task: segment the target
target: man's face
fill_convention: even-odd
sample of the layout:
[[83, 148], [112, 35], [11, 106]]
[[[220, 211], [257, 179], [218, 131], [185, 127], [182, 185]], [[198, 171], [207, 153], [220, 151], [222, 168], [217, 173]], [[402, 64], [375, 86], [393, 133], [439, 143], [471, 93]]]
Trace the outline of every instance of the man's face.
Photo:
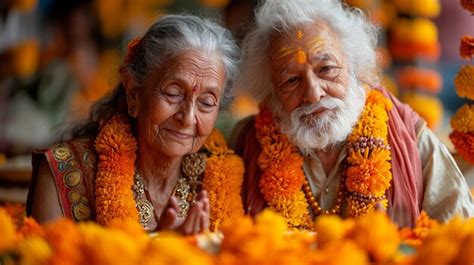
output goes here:
[[274, 89], [272, 103], [275, 114], [279, 117], [282, 130], [301, 149], [305, 152], [314, 149], [323, 149], [345, 139], [356, 121], [364, 103], [364, 91], [358, 87], [355, 75], [350, 72], [347, 57], [343, 52], [341, 40], [337, 36], [325, 23], [315, 23], [310, 25], [297, 28], [293, 32], [273, 36], [270, 48], [270, 58], [271, 78]]

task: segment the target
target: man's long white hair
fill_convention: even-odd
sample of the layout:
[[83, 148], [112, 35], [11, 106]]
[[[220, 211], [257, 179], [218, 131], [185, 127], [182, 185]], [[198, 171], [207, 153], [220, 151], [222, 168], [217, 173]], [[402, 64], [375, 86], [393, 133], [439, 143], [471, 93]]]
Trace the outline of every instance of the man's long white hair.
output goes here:
[[[341, 41], [343, 52], [347, 59], [352, 78], [349, 93], [365, 93], [360, 86], [366, 84], [373, 86], [378, 85], [377, 70], [377, 58], [375, 50], [377, 43], [379, 29], [367, 19], [363, 12], [358, 9], [347, 7], [338, 0], [267, 0], [261, 2], [255, 14], [255, 25], [244, 41], [243, 46], [244, 57], [242, 71], [236, 86], [244, 89], [259, 101], [269, 98], [274, 98], [268, 55], [271, 35], [275, 33], [288, 33], [298, 26], [308, 25], [320, 21], [327, 23]], [[358, 102], [351, 102], [355, 95], [347, 95], [344, 99], [346, 107], [339, 109], [344, 110], [344, 115], [354, 114], [358, 115], [364, 103], [364, 98]], [[331, 137], [340, 140], [343, 134], [347, 135], [349, 129], [340, 130], [335, 127], [331, 131]], [[283, 125], [289, 125], [288, 119], [285, 123], [282, 113], [273, 113], [282, 118]], [[294, 132], [297, 140], [303, 132]], [[341, 117], [352, 121], [354, 117]], [[285, 130], [286, 133], [293, 133], [294, 130]], [[355, 121], [344, 124], [352, 126]], [[307, 112], [308, 110], [303, 109], [299, 111]], [[342, 113], [335, 113], [331, 115], [339, 115]], [[321, 146], [326, 146], [323, 140]], [[324, 128], [329, 125], [320, 125]], [[342, 134], [338, 137], [332, 136]], [[321, 124], [328, 124], [322, 121]], [[278, 110], [273, 108], [274, 112]]]

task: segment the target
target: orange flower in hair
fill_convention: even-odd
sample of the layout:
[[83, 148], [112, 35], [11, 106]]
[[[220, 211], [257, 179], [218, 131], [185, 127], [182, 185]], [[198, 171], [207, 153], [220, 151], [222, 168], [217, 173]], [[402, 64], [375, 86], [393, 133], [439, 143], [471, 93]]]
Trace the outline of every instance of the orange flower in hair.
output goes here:
[[461, 38], [460, 54], [462, 58], [467, 59], [472, 59], [474, 56], [474, 37], [466, 35]]
[[130, 63], [131, 60], [135, 54], [136, 49], [141, 42], [142, 39], [138, 37], [133, 39], [128, 43], [127, 48], [127, 54], [125, 58], [125, 63]]

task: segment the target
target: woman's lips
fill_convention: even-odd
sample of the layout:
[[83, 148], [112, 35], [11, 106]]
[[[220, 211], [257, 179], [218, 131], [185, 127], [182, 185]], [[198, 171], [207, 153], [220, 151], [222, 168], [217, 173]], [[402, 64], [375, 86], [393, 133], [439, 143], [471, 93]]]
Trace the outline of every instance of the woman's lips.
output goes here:
[[191, 134], [174, 130], [169, 129], [165, 129], [170, 135], [178, 139], [185, 140], [191, 139], [193, 138], [193, 134]]

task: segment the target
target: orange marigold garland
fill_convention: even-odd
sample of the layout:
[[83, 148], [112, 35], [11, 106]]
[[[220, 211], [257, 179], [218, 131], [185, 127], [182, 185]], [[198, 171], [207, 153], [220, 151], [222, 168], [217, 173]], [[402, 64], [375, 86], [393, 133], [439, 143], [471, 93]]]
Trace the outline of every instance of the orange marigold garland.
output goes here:
[[286, 135], [280, 133], [279, 129], [275, 122], [269, 109], [263, 108], [255, 119], [256, 136], [261, 145], [262, 149], [258, 159], [258, 164], [263, 173], [260, 180], [259, 185], [262, 193], [269, 206], [282, 215], [286, 220], [289, 227], [294, 228], [303, 228], [308, 229], [311, 223], [311, 219], [308, 210], [309, 206], [301, 189], [305, 178], [303, 170], [303, 159], [299, 154], [295, 146], [290, 143]]
[[[134, 178], [137, 143], [134, 137], [127, 116], [117, 115], [105, 123], [95, 141], [95, 147], [99, 155], [98, 169], [95, 182], [97, 222], [103, 225], [110, 226], [114, 219], [127, 220], [138, 220], [138, 213], [136, 209], [132, 188]], [[209, 192], [211, 219], [211, 229], [218, 229], [224, 221], [231, 219], [244, 213], [240, 191], [243, 178], [244, 168], [242, 160], [228, 148], [224, 138], [218, 131], [214, 130], [206, 141], [204, 148], [210, 152], [203, 180], [203, 187]]]
[[357, 216], [364, 215], [368, 212], [372, 211], [377, 203], [385, 209], [388, 203], [385, 194], [390, 185], [392, 179], [390, 159], [391, 160], [390, 148], [388, 141], [388, 112], [392, 107], [392, 103], [383, 96], [379, 91], [371, 90], [368, 94], [365, 107], [357, 124], [349, 137], [347, 161], [348, 165], [345, 182], [348, 195], [349, 216]]
[[474, 37], [466, 35], [461, 38], [460, 53], [461, 57], [465, 59], [472, 59], [474, 56]]
[[203, 188], [208, 192], [210, 207], [211, 230], [217, 230], [226, 222], [234, 219], [244, 214], [243, 206], [241, 196], [241, 186], [243, 181], [244, 167], [242, 159], [238, 156], [232, 150], [228, 148], [223, 135], [218, 130], [213, 130], [203, 147], [208, 150], [211, 154], [207, 161], [203, 181]]
[[132, 130], [127, 117], [122, 115], [117, 115], [109, 119], [101, 129], [95, 141], [95, 147], [99, 157], [95, 182], [96, 208], [96, 221], [100, 224], [107, 226], [114, 218], [138, 220], [138, 212], [136, 208], [132, 189], [134, 178], [137, 143], [132, 134]]
[[461, 132], [454, 130], [449, 136], [450, 139], [454, 146], [457, 151], [464, 159], [472, 164], [474, 164], [474, 133], [472, 132], [466, 132], [468, 133]]
[[456, 76], [454, 82], [457, 94], [461, 97], [463, 97], [467, 98], [471, 100], [474, 100], [474, 65], [464, 65], [460, 70]]
[[[341, 189], [346, 189], [346, 193], [349, 207], [349, 216], [356, 216], [364, 215], [374, 209], [375, 204], [379, 203], [381, 207], [387, 208], [386, 190], [390, 187], [391, 178], [390, 150], [388, 140], [388, 112], [392, 107], [392, 103], [383, 96], [379, 91], [371, 90], [368, 94], [365, 108], [358, 123], [349, 137], [346, 175], [341, 181]], [[256, 135], [262, 149], [258, 159], [258, 164], [262, 172], [259, 185], [264, 198], [270, 207], [285, 217], [289, 226], [295, 228], [308, 228], [309, 212], [309, 205], [302, 190], [305, 179], [303, 168], [303, 159], [295, 146], [290, 143], [286, 135], [282, 134], [274, 121], [270, 109], [263, 107], [255, 121]]]

